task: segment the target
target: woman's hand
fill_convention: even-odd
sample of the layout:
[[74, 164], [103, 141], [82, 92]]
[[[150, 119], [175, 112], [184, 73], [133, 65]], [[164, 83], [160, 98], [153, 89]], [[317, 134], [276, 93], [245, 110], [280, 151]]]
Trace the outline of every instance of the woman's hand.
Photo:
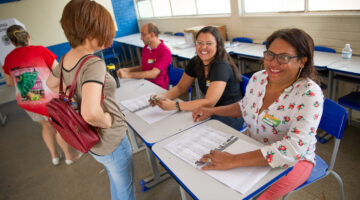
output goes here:
[[235, 155], [227, 152], [220, 152], [212, 150], [211, 150], [209, 154], [205, 154], [200, 160], [200, 161], [209, 163], [201, 168], [203, 170], [224, 170], [231, 169], [235, 167], [234, 164]]
[[202, 107], [198, 108], [197, 108], [192, 111], [192, 116], [195, 122], [200, 121], [201, 121], [208, 118], [212, 115], [213, 115], [213, 108], [209, 108]]
[[159, 106], [161, 109], [166, 110], [175, 110], [176, 108], [176, 102], [166, 98], [161, 98], [161, 99], [154, 101], [155, 105]]
[[118, 70], [117, 71], [117, 76], [120, 78], [128, 78], [128, 70], [124, 69], [120, 69]]
[[157, 102], [163, 99], [165, 99], [163, 95], [161, 94], [159, 95], [154, 95], [150, 96], [149, 100], [148, 100], [150, 104], [152, 107], [158, 104], [157, 103]]

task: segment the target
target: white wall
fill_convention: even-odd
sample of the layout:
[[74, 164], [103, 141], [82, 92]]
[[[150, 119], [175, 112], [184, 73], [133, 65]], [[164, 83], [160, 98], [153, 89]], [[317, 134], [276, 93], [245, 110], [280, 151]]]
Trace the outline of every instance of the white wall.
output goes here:
[[[31, 44], [36, 45], [48, 46], [57, 44], [67, 42], [66, 38], [64, 34], [59, 21], [61, 17], [63, 9], [70, 0], [23, 0], [19, 1], [9, 3], [0, 4], [0, 20], [11, 18], [15, 18], [24, 24], [31, 36]], [[15, 92], [14, 88], [7, 87], [6, 85], [0, 85], [0, 104], [15, 100]], [[111, 0], [97, 0], [97, 2], [104, 6], [110, 13], [115, 20], [114, 16]]]
[[[0, 20], [11, 18], [16, 18], [25, 25], [27, 29], [31, 36], [31, 41], [33, 45], [39, 45], [48, 46], [57, 44], [62, 43], [67, 41], [60, 24], [60, 20], [64, 6], [70, 1], [68, 0], [23, 0], [19, 1], [9, 3], [0, 4]], [[97, 2], [101, 4], [110, 12], [115, 20], [114, 16], [111, 0], [97, 0]]]
[[182, 32], [186, 28], [199, 25], [226, 25], [228, 37], [231, 39], [238, 36], [249, 37], [253, 39], [255, 43], [261, 43], [274, 31], [281, 28], [289, 28], [296, 27], [302, 29], [312, 36], [316, 45], [321, 45], [333, 48], [340, 52], [345, 45], [345, 43], [350, 43], [354, 54], [360, 54], [360, 14], [356, 15], [338, 15], [334, 16], [326, 15], [316, 15], [292, 14], [286, 14], [274, 16], [245, 16], [240, 17], [238, 13], [238, 0], [231, 0], [232, 12], [231, 16], [215, 17], [187, 17], [163, 18], [139, 20], [139, 25], [149, 22], [152, 22], [156, 24], [162, 32], [168, 31], [177, 32]]

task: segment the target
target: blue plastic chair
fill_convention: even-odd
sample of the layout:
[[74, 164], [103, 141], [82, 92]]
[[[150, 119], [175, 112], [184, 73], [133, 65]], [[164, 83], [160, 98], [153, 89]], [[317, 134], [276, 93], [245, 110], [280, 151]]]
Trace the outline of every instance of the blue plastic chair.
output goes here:
[[323, 46], [315, 46], [314, 49], [316, 51], [326, 52], [331, 53], [336, 53], [336, 50], [335, 49]]
[[330, 134], [336, 138], [335, 140], [331, 158], [329, 166], [320, 156], [316, 155], [316, 163], [310, 176], [306, 182], [302, 185], [297, 188], [293, 191], [283, 197], [284, 200], [289, 196], [295, 191], [300, 189], [327, 176], [327, 175], [332, 174], [336, 179], [339, 182], [341, 194], [341, 199], [344, 200], [344, 192], [343, 183], [341, 177], [333, 170], [337, 155], [339, 147], [343, 134], [347, 118], [347, 110], [335, 102], [329, 99], [325, 99], [324, 104], [323, 114], [319, 126], [319, 128], [325, 131]]
[[247, 85], [250, 79], [250, 78], [244, 75], [240, 75], [242, 76], [242, 80], [240, 84], [241, 91], [243, 95], [244, 96], [245, 96], [246, 90]]
[[174, 36], [184, 36], [184, 33], [180, 32], [176, 32], [175, 34], [174, 32]]
[[249, 43], [253, 43], [253, 40], [251, 38], [243, 37], [235, 37], [237, 38], [233, 38], [232, 41], [233, 42], [238, 42]]
[[339, 98], [338, 101], [339, 104], [349, 109], [349, 125], [351, 121], [352, 111], [353, 109], [356, 110], [360, 111], [360, 92], [358, 91], [354, 91], [356, 92], [352, 92], [344, 96]]
[[[169, 81], [169, 85], [172, 87], [177, 85], [181, 78], [184, 72], [184, 69], [178, 68], [173, 68], [171, 63], [168, 69]], [[189, 101], [191, 100], [191, 96], [192, 88], [191, 86], [188, 91], [188, 99]]]
[[264, 41], [263, 40], [262, 45], [266, 45], [266, 41]]

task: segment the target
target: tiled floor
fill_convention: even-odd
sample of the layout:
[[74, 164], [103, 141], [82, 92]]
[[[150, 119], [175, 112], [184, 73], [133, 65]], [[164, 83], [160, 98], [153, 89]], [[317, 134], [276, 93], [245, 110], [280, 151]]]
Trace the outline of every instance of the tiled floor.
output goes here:
[[[6, 125], [0, 128], [0, 200], [70, 200], [74, 199], [79, 200], [97, 200], [110, 199], [109, 185], [106, 173], [103, 169], [102, 165], [97, 163], [90, 155], [84, 155], [81, 159], [70, 166], [65, 165], [63, 159], [60, 165], [55, 167], [51, 163], [49, 154], [41, 138], [41, 130], [40, 126], [32, 122], [22, 109], [17, 107], [15, 102], [0, 105], [0, 111], [8, 115]], [[344, 182], [345, 192], [345, 196], [347, 200], [355, 200], [360, 199], [360, 191], [358, 187], [360, 184], [360, 174], [359, 170], [360, 160], [360, 139], [359, 128], [352, 126], [346, 129], [340, 148], [335, 167], [335, 171], [339, 173]], [[180, 200], [179, 186], [174, 179], [169, 179], [146, 192], [141, 192], [138, 184], [140, 180], [151, 175], [145, 151], [134, 154], [135, 170], [135, 182], [137, 199], [158, 200]], [[330, 176], [302, 190], [293, 194], [289, 199], [308, 200], [319, 199], [323, 193], [327, 200], [335, 200], [339, 199], [339, 189], [336, 180]], [[330, 156], [333, 142], [332, 139], [329, 143], [317, 145], [317, 153], [327, 161]]]

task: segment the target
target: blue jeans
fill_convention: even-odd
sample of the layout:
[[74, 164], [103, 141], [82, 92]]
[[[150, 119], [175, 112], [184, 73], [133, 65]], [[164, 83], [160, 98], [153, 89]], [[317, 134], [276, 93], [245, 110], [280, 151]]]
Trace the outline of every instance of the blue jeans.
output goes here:
[[238, 118], [227, 117], [215, 115], [213, 115], [212, 114], [211, 119], [214, 119], [220, 121], [229, 126], [235, 129], [240, 131], [241, 130], [242, 130], [244, 121], [242, 117]]
[[89, 152], [89, 154], [93, 156], [95, 160], [104, 165], [104, 166], [107, 171], [110, 180], [111, 194], [111, 200], [135, 200], [135, 189], [133, 183], [133, 167], [132, 152], [130, 144], [126, 134], [123, 139], [116, 149], [111, 153], [107, 155], [102, 156]]

